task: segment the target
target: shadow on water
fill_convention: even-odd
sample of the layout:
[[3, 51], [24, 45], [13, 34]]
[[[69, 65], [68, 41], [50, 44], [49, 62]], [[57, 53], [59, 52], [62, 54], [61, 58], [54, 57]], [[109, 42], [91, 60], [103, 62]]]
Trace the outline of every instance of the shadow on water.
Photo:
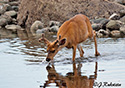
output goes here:
[[48, 73], [47, 78], [49, 79], [45, 81], [44, 85], [41, 85], [40, 88], [47, 88], [45, 87], [49, 88], [54, 87], [54, 85], [52, 86], [51, 84], [55, 83], [55, 87], [64, 88], [93, 88], [94, 82], [96, 80], [97, 76], [98, 63], [96, 61], [95, 64], [95, 69], [94, 73], [93, 71], [94, 75], [85, 76], [85, 75], [83, 76], [81, 71], [82, 65], [80, 62], [76, 67], [76, 63], [73, 63], [72, 66], [73, 72], [70, 72], [66, 73], [66, 76], [64, 76], [58, 73], [55, 68], [54, 64], [50, 65], [47, 66], [46, 69]]

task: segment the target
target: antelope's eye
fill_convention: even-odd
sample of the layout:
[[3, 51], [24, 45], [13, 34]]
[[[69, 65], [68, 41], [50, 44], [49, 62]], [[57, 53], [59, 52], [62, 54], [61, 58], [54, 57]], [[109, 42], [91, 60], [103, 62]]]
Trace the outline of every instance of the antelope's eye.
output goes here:
[[52, 51], [50, 52], [53, 53], [56, 51], [54, 50]]

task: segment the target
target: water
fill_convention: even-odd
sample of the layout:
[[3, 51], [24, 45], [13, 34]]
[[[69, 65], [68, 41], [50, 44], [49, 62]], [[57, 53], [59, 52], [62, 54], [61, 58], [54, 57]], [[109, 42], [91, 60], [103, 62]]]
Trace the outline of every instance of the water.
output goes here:
[[[78, 50], [77, 49], [76, 57], [76, 61], [74, 64], [72, 61], [72, 49], [68, 49], [64, 48], [55, 56], [53, 63], [50, 64], [46, 62], [42, 63], [42, 62], [46, 57], [47, 53], [46, 52], [46, 47], [43, 43], [39, 43], [38, 40], [39, 36], [35, 36], [35, 37], [28, 31], [26, 32], [22, 31], [18, 31], [18, 34], [15, 34], [10, 31], [7, 31], [3, 29], [0, 29], [0, 88], [66, 88], [66, 86], [69, 88], [121, 88], [125, 88], [125, 38], [101, 38], [97, 39], [98, 43], [98, 49], [101, 54], [101, 56], [97, 57], [94, 56], [94, 47], [93, 42], [92, 42], [88, 40], [85, 42], [81, 44], [85, 53], [83, 58], [81, 58], [80, 59]], [[45, 36], [51, 41], [55, 40], [55, 35], [49, 35], [49, 34]], [[114, 83], [114, 86], [110, 85]]]

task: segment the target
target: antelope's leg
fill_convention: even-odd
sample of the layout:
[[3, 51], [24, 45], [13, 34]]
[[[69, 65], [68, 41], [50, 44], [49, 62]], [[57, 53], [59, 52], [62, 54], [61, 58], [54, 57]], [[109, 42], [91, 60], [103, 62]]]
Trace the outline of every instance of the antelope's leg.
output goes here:
[[72, 61], [75, 61], [76, 51], [76, 46], [77, 45], [73, 46], [73, 54]]
[[83, 57], [84, 52], [81, 45], [77, 45], [77, 47], [80, 53], [80, 57]]
[[97, 49], [97, 43], [96, 36], [96, 32], [94, 30], [94, 37], [95, 49], [95, 56], [99, 56], [100, 54]]

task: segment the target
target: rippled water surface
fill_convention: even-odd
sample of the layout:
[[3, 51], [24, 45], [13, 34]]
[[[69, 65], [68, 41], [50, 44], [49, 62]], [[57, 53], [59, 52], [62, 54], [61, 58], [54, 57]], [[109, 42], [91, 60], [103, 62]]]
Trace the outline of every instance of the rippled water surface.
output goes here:
[[[98, 49], [101, 54], [101, 56], [97, 57], [94, 56], [94, 43], [88, 40], [84, 42], [81, 44], [85, 53], [83, 58], [80, 58], [78, 50], [77, 51], [76, 57], [76, 61], [74, 64], [72, 61], [72, 49], [63, 48], [55, 57], [53, 63], [50, 64], [46, 62], [42, 62], [46, 57], [47, 53], [46, 52], [46, 47], [43, 43], [39, 43], [38, 41], [39, 37], [37, 36], [34, 37], [30, 32], [18, 31], [18, 34], [15, 34], [9, 31], [6, 31], [2, 29], [0, 29], [0, 88], [99, 88], [99, 86], [102, 88], [125, 88], [125, 38], [101, 38], [97, 39], [98, 45]], [[45, 36], [51, 41], [52, 41], [56, 38], [55, 35], [51, 35], [49, 34]], [[114, 86], [109, 86], [114, 83], [114, 84], [118, 84]], [[107, 83], [110, 85], [105, 84], [103, 83]]]

